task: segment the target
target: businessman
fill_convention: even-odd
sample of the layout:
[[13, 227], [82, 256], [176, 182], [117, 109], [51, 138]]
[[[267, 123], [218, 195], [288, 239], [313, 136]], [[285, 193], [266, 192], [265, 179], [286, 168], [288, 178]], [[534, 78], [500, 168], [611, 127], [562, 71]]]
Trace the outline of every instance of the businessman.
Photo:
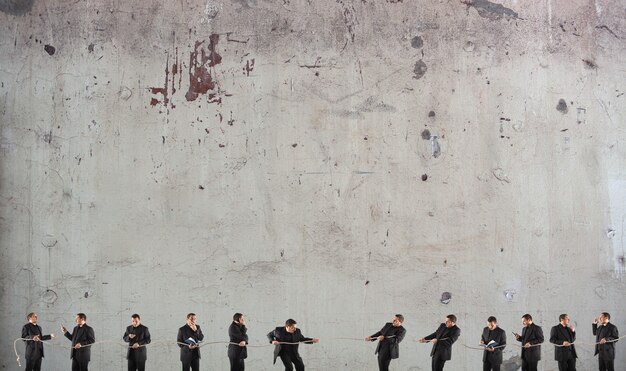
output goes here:
[[459, 337], [461, 332], [460, 328], [456, 326], [457, 319], [455, 315], [451, 314], [446, 317], [445, 322], [441, 324], [435, 332], [418, 340], [421, 343], [432, 342], [433, 346], [430, 354], [432, 358], [431, 367], [433, 371], [442, 371], [446, 361], [451, 360], [452, 349], [452, 345]]
[[365, 338], [366, 341], [372, 341], [379, 340], [375, 354], [379, 355], [378, 356], [379, 371], [388, 371], [391, 360], [399, 358], [399, 343], [402, 341], [406, 334], [406, 329], [402, 326], [404, 319], [403, 314], [396, 314], [393, 318], [391, 322], [385, 324], [381, 330]]

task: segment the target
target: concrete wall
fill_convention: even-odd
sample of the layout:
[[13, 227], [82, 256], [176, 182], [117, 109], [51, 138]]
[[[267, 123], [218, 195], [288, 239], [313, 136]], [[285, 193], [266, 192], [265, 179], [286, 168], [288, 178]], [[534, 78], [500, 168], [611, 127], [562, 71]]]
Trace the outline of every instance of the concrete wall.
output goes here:
[[[408, 334], [395, 370], [429, 370], [429, 347], [413, 341], [433, 331], [449, 312], [457, 314], [462, 332], [446, 370], [478, 370], [482, 352], [462, 347], [476, 345], [488, 315], [496, 315], [506, 332], [521, 331], [520, 315], [530, 312], [547, 333], [565, 311], [578, 327], [578, 341], [592, 343], [591, 320], [600, 311], [612, 312], [616, 325], [626, 331], [624, 235], [626, 224], [626, 20], [626, 9], [620, 0], [506, 0], [500, 3], [483, 0], [191, 0], [169, 1], [65, 0], [0, 0], [0, 327], [0, 363], [3, 370], [18, 370], [12, 348], [29, 311], [38, 311], [45, 332], [59, 333], [59, 324], [71, 325], [76, 312], [85, 312], [98, 340], [118, 340], [134, 311], [141, 314], [156, 343], [149, 350], [149, 369], [170, 371], [179, 367], [175, 335], [187, 312], [195, 311], [208, 341], [227, 340], [226, 330], [234, 311], [246, 313], [252, 344], [266, 344], [265, 334], [291, 316], [300, 322], [304, 335], [320, 337], [322, 343], [301, 349], [309, 370], [376, 370], [375, 344], [335, 338], [360, 338], [376, 331], [397, 312], [405, 314]], [[93, 370], [124, 370], [124, 349], [114, 343], [93, 346]], [[58, 339], [48, 344], [45, 368], [57, 370], [69, 368], [68, 340]], [[202, 369], [227, 370], [224, 345], [203, 347]], [[247, 365], [252, 370], [273, 370], [270, 348], [250, 348]], [[579, 345], [579, 370], [596, 368], [591, 345]], [[515, 370], [520, 349], [510, 346], [505, 353], [506, 371]], [[551, 345], [543, 348], [543, 370], [557, 370]], [[618, 343], [618, 369], [626, 368], [626, 345]]]

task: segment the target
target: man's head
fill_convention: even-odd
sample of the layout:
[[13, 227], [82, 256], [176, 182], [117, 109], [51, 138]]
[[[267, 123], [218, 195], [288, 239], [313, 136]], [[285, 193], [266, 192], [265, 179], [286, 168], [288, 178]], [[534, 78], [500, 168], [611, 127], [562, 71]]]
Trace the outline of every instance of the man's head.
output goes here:
[[196, 318], [197, 318], [195, 313], [188, 313], [186, 319], [187, 317], [187, 325], [191, 326], [195, 326], [196, 322]]
[[131, 317], [131, 323], [133, 327], [137, 327], [140, 325], [141, 321], [139, 314], [133, 314]]
[[457, 319], [455, 315], [451, 314], [450, 314], [446, 316], [445, 325], [448, 328], [455, 326]]
[[397, 314], [393, 317], [392, 321], [392, 325], [395, 327], [400, 327], [402, 324], [404, 320], [404, 316], [401, 314]]
[[285, 327], [286, 331], [290, 333], [294, 333], [295, 332], [297, 327], [297, 323], [296, 321], [292, 319], [288, 319], [285, 323]]
[[529, 314], [525, 314], [521, 317], [522, 319], [522, 323], [524, 327], [526, 327], [530, 326], [533, 322], [532, 316]]
[[559, 321], [562, 326], [568, 326], [570, 321], [568, 314], [561, 314], [559, 317]]
[[30, 323], [37, 324], [38, 318], [37, 314], [34, 312], [32, 312], [27, 315], [27, 319]]
[[600, 316], [600, 322], [605, 325], [610, 322], [610, 314], [607, 312], [602, 312]]
[[242, 313], [235, 313], [233, 316], [233, 320], [235, 323], [239, 323], [243, 320], [243, 316], [244, 317]]
[[84, 325], [86, 322], [87, 318], [85, 314], [83, 313], [77, 313], [75, 319], [75, 323], [80, 326]]
[[494, 330], [497, 326], [497, 321], [496, 317], [493, 316], [489, 316], [487, 320], [487, 326], [490, 330]]

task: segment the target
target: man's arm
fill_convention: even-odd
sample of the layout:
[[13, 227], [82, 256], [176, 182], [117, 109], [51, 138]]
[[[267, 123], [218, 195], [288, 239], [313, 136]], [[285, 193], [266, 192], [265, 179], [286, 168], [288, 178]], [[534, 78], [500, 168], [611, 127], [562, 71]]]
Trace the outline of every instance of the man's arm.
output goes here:
[[87, 327], [85, 334], [86, 341], [83, 343], [80, 344], [82, 345], [93, 344], [95, 341], [95, 334], [93, 328], [89, 327]]
[[614, 325], [612, 326], [610, 326], [610, 331], [609, 335], [604, 338], [607, 340], [617, 340], [619, 337], [619, 335], [617, 327]]
[[398, 333], [396, 334], [395, 338], [392, 338], [388, 340], [392, 340], [395, 342], [399, 344], [404, 338], [406, 334], [406, 329], [402, 327]]
[[270, 343], [272, 343], [274, 341], [278, 340], [278, 339], [275, 333], [275, 330], [271, 330], [267, 335], [267, 339], [268, 338]]
[[186, 347], [184, 335], [183, 330], [183, 328], [179, 328], [179, 330], [177, 336], [177, 343], [180, 348]]
[[198, 341], [202, 341], [204, 338], [203, 334], [201, 330], [200, 326], [197, 326], [197, 330], [196, 333], [197, 339]]
[[446, 338], [438, 341], [438, 343], [440, 343], [445, 347], [451, 347], [454, 342], [459, 338], [461, 332], [460, 328], [456, 327], [452, 333]]
[[528, 341], [533, 345], [536, 344], [540, 344], [544, 342], [544, 337], [542, 329], [539, 325], [535, 327], [534, 338]]
[[123, 335], [123, 340], [128, 343], [132, 342], [131, 341], [130, 337], [129, 336], [129, 327], [127, 327], [124, 334]]
[[550, 343], [561, 345], [563, 344], [563, 340], [559, 339], [558, 340], [557, 331], [557, 326], [555, 326], [551, 328], [550, 337]]
[[151, 340], [151, 336], [148, 328], [146, 327], [144, 327], [144, 334], [143, 339], [139, 341], [139, 344], [142, 345], [150, 344]]

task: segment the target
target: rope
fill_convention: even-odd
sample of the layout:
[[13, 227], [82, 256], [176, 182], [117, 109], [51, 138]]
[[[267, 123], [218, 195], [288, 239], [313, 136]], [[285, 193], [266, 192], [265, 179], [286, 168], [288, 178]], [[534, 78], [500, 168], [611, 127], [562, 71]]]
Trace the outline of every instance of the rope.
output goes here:
[[[115, 344], [127, 348], [136, 349], [126, 343], [113, 340], [104, 340], [80, 346], [82, 348], [91, 347], [96, 345], [107, 344]], [[254, 348], [261, 348], [270, 347], [274, 345], [297, 345], [301, 343], [306, 343], [310, 344], [314, 342], [313, 341], [293, 342], [278, 342], [278, 344], [254, 345], [246, 344], [245, 347]], [[608, 340], [603, 343], [597, 342], [590, 343], [584, 342], [573, 342], [569, 345], [599, 345], [616, 342], [622, 339], [626, 338], [626, 334], [616, 339]], [[210, 345], [214, 345], [218, 344], [239, 346], [239, 343], [224, 341], [214, 341], [210, 342], [202, 342], [197, 346], [198, 348]], [[22, 367], [16, 345], [18, 341], [34, 341], [33, 339], [23, 338], [18, 338], [13, 341], [14, 352], [16, 356], [16, 360], [18, 367]], [[170, 344], [174, 344], [185, 346], [190, 346], [187, 343], [175, 342], [165, 340], [153, 342], [147, 344], [139, 345], [137, 348], [145, 347], [161, 343]], [[528, 348], [541, 346], [544, 343], [534, 344], [528, 347], [518, 344], [513, 343], [492, 347], [494, 349], [503, 348], [510, 345], [520, 348]], [[74, 349], [73, 347], [54, 343], [46, 341], [47, 346], [66, 349]], [[363, 341], [363, 338], [334, 337], [329, 339], [338, 340]], [[464, 347], [468, 349], [485, 351], [485, 347], [476, 347], [460, 344]], [[429, 343], [433, 340], [441, 341], [450, 339], [448, 338], [425, 340], [424, 343]], [[565, 347], [564, 345], [552, 344], [556, 347]], [[391, 335], [384, 338], [392, 338], [396, 335]]]

